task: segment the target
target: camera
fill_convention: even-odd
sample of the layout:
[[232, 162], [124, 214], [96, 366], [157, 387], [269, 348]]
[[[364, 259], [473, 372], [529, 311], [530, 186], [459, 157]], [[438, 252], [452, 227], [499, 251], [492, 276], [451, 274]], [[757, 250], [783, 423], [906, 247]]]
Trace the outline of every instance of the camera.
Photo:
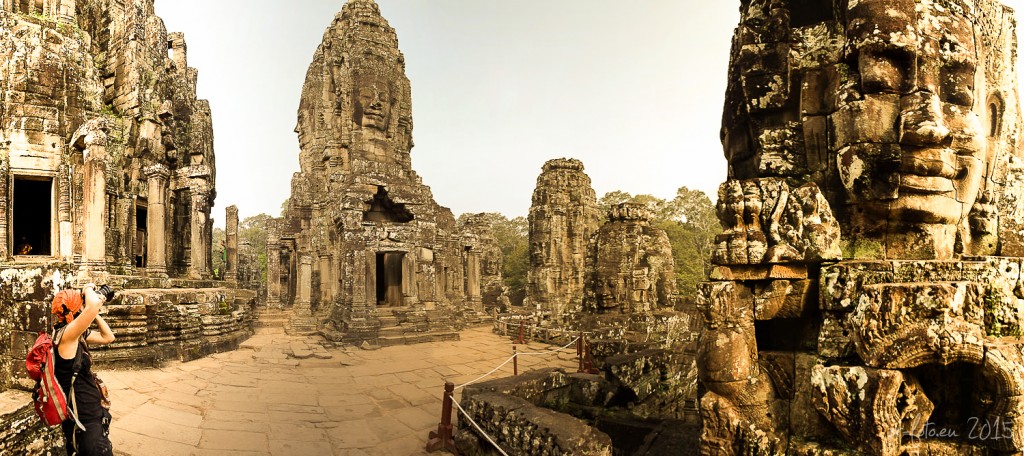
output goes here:
[[116, 292], [108, 285], [103, 285], [94, 291], [99, 295], [103, 296], [108, 303], [112, 301], [116, 297]]

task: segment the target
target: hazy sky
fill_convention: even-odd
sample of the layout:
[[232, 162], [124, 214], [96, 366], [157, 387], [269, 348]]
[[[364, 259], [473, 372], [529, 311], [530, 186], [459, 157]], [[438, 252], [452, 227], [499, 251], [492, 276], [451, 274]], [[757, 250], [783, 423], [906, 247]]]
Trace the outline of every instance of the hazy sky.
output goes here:
[[[413, 167], [432, 189], [436, 200], [456, 213], [497, 211], [509, 216], [527, 215], [537, 177], [545, 160], [571, 156], [583, 161], [599, 197], [613, 189], [671, 198], [680, 185], [703, 190], [713, 197], [726, 172], [719, 134], [731, 35], [739, 19], [738, 1], [722, 0], [377, 0], [384, 16], [397, 31], [412, 86], [414, 129]], [[218, 179], [215, 224], [223, 227], [224, 207], [237, 204], [242, 218], [264, 212], [276, 216], [289, 193], [291, 175], [298, 170], [298, 145], [293, 126], [305, 73], [324, 32], [345, 0], [156, 0], [156, 10], [171, 31], [185, 32], [190, 65], [199, 69], [199, 97], [209, 99], [213, 112]], [[1004, 1], [1020, 11], [1024, 0]]]
[[[538, 174], [545, 160], [571, 156], [582, 160], [599, 196], [614, 189], [669, 198], [683, 184], [713, 193], [726, 174], [718, 136], [731, 34], [738, 20], [738, 4], [729, 1], [633, 0], [377, 0], [385, 18], [396, 28], [412, 85], [414, 128], [413, 167], [432, 189], [436, 200], [456, 213], [497, 211], [509, 216], [526, 215]], [[156, 10], [171, 31], [185, 32], [190, 66], [199, 69], [199, 97], [209, 99], [213, 112], [217, 168], [216, 225], [223, 226], [223, 208], [236, 203], [242, 218], [263, 212], [277, 216], [289, 192], [291, 175], [298, 170], [298, 145], [295, 133], [296, 113], [305, 73], [328, 25], [345, 2], [340, 0], [156, 0]]]

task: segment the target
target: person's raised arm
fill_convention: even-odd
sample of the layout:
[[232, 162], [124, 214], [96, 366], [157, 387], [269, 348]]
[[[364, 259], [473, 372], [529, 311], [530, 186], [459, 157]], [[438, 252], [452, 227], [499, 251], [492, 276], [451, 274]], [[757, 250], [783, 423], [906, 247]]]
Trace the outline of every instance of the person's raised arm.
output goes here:
[[115, 337], [110, 328], [101, 315], [96, 315], [95, 320], [99, 329], [99, 332], [91, 332], [86, 340], [91, 344], [104, 345], [112, 343], [115, 339]]

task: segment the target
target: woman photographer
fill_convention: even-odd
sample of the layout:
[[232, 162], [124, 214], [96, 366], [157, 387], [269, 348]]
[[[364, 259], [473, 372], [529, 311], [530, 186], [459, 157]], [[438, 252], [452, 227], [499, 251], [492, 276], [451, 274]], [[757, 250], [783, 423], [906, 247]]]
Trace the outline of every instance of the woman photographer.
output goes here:
[[[55, 327], [57, 332], [54, 342], [55, 352], [55, 375], [67, 398], [71, 417], [62, 423], [66, 451], [69, 456], [112, 456], [112, 447], [109, 437], [109, 426], [111, 419], [105, 388], [92, 372], [92, 364], [88, 344], [104, 345], [113, 342], [115, 338], [108, 325], [98, 313], [106, 301], [113, 298], [114, 292], [106, 285], [97, 290], [95, 284], [87, 284], [80, 293], [76, 290], [65, 290], [58, 293], [52, 303], [52, 311], [57, 320]], [[88, 329], [95, 320], [98, 327], [98, 333]]]

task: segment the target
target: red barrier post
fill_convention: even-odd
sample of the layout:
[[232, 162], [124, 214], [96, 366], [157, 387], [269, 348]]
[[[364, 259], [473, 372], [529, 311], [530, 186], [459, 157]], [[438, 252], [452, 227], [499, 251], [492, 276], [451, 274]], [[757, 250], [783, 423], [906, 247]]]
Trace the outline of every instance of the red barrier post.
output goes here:
[[514, 344], [513, 347], [513, 358], [514, 376], [518, 376], [518, 361], [517, 348]]
[[442, 409], [441, 420], [438, 426], [438, 430], [429, 432], [429, 439], [426, 445], [426, 451], [430, 453], [442, 450], [450, 451], [453, 454], [458, 455], [454, 442], [452, 420], [454, 384], [451, 382], [446, 382]]

